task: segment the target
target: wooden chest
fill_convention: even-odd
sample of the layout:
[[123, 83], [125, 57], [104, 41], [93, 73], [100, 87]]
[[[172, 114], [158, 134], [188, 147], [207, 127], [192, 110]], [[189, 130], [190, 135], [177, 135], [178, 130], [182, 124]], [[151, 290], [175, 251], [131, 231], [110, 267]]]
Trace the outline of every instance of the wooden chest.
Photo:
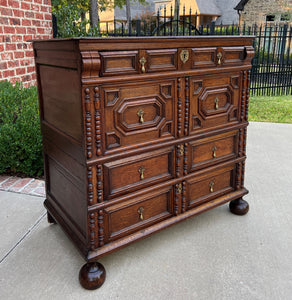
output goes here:
[[82, 285], [89, 289], [97, 288], [105, 281], [105, 269], [96, 259], [171, 225], [229, 201], [231, 212], [244, 215], [248, 210], [248, 203], [241, 198], [248, 192], [244, 187], [244, 176], [246, 153], [246, 137], [251, 61], [253, 54], [252, 37], [208, 37], [144, 38], [91, 38], [37, 41], [33, 43], [36, 62], [42, 128], [46, 183], [46, 205], [49, 222], [57, 222], [66, 232], [88, 261], [80, 270], [79, 278]]

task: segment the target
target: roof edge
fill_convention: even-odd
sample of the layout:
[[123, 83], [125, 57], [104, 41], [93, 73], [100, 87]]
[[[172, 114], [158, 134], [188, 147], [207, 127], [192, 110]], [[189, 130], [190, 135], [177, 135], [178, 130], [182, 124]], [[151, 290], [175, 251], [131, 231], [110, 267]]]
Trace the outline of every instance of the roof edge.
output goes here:
[[234, 9], [239, 11], [240, 9], [241, 11], [244, 10], [244, 6], [246, 5], [249, 0], [241, 0], [236, 6], [235, 8], [234, 6]]

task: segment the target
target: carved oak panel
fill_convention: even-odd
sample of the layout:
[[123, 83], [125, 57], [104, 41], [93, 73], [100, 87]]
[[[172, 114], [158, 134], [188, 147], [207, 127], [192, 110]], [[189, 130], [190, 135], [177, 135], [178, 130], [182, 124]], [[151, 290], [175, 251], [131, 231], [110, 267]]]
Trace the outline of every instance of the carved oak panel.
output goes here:
[[104, 178], [107, 178], [104, 189], [104, 198], [107, 200], [122, 194], [128, 193], [139, 188], [151, 185], [155, 182], [160, 182], [174, 177], [174, 163], [175, 147], [165, 148], [135, 156], [117, 160], [104, 164]]
[[221, 74], [202, 77], [193, 77], [190, 81], [190, 111], [189, 134], [191, 135], [208, 128], [227, 126], [231, 124], [239, 123], [239, 109], [238, 111], [240, 93], [238, 84], [239, 84], [240, 75], [235, 73], [236, 74]]
[[230, 166], [223, 167], [211, 172], [206, 172], [199, 175], [195, 175], [186, 181], [187, 196], [188, 202], [188, 209], [192, 208], [205, 202], [230, 192], [234, 190], [234, 185], [235, 165], [228, 165]]
[[106, 242], [112, 241], [125, 235], [134, 232], [159, 221], [169, 218], [173, 215], [173, 186], [168, 186], [163, 188], [154, 190], [154, 192], [146, 193], [142, 196], [130, 197], [121, 204], [114, 205], [105, 209], [105, 224], [108, 229], [106, 233]]
[[175, 138], [175, 114], [176, 110], [175, 103], [175, 94], [176, 80], [167, 80], [169, 81], [153, 82], [155, 81], [139, 83], [139, 85], [127, 84], [115, 85], [115, 87], [110, 86], [104, 88], [102, 94], [104, 98], [105, 120], [104, 129], [106, 137], [106, 150], [116, 149], [120, 147], [139, 143], [148, 142], [152, 143], [164, 138]]

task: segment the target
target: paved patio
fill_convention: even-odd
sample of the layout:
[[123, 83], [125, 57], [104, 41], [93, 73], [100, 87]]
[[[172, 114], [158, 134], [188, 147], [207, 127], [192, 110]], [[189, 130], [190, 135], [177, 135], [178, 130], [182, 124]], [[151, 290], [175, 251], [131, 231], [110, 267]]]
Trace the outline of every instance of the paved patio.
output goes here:
[[203, 300], [234, 299], [239, 300], [266, 299], [291, 299], [292, 289], [292, 124], [251, 123], [248, 129], [248, 139], [246, 171], [246, 186], [250, 192], [245, 198], [250, 204], [250, 212], [245, 216], [236, 216], [229, 213], [227, 204], [190, 219], [107, 256], [99, 261], [105, 266], [107, 273], [106, 283], [98, 290], [90, 291], [82, 289], [78, 281], [78, 271], [85, 262], [58, 225], [48, 225], [42, 197], [0, 190], [0, 224], [1, 228], [0, 241], [0, 299], [79, 299], [196, 299]]
[[14, 192], [23, 194], [27, 194], [36, 196], [40, 196], [45, 197], [45, 185], [44, 180], [42, 180], [31, 178], [20, 178], [13, 176], [0, 175], [0, 191]]

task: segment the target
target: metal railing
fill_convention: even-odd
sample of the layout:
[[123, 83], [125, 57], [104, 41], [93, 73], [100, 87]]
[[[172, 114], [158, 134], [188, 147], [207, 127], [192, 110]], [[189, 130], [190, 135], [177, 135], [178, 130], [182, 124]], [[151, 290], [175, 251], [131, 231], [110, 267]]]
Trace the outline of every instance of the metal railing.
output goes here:
[[[137, 19], [131, 20], [128, 24], [124, 21], [114, 19], [112, 22], [100, 23], [100, 36], [118, 36], [122, 37], [131, 36], [183, 36], [206, 35], [255, 35], [254, 43], [255, 55], [252, 61], [251, 82], [251, 95], [288, 95], [292, 94], [292, 27], [286, 24], [270, 25], [266, 24], [261, 26], [255, 25], [251, 26], [225, 25], [215, 25], [215, 21], [204, 24], [200, 24], [201, 19], [199, 15], [191, 9], [187, 12], [184, 6], [181, 16], [177, 16], [178, 9], [174, 10], [171, 6], [167, 11], [166, 7], [158, 12], [155, 16], [151, 16], [146, 19]], [[54, 20], [54, 33], [57, 38], [57, 31], [56, 20]]]

